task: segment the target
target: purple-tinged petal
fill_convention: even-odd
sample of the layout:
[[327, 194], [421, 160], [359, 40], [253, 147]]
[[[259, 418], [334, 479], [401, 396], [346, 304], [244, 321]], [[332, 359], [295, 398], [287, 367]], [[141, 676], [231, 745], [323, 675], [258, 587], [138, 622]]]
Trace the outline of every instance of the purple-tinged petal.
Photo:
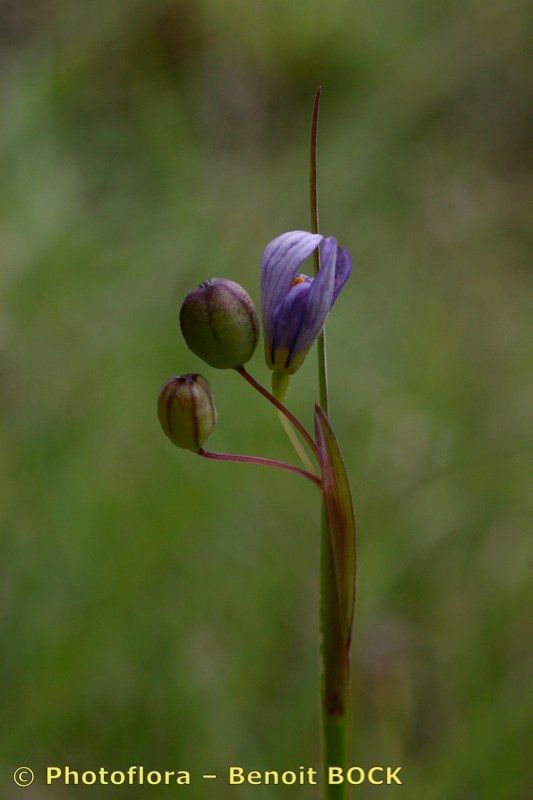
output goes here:
[[320, 245], [322, 266], [317, 276], [290, 288], [286, 296], [275, 310], [273, 316], [273, 333], [270, 352], [271, 362], [277, 370], [295, 371], [302, 362], [321, 330], [331, 306], [333, 294], [337, 245], [334, 238], [330, 237]]
[[303, 282], [292, 286], [273, 314], [272, 325], [272, 340], [268, 343], [270, 360], [280, 371], [286, 369], [290, 353], [296, 342], [305, 319], [307, 304], [307, 297], [313, 281], [308, 278]]
[[273, 316], [276, 309], [289, 291], [301, 264], [313, 251], [323, 239], [322, 235], [299, 231], [290, 231], [275, 238], [266, 246], [261, 259], [261, 300], [264, 330], [267, 342], [271, 342], [273, 331]]
[[334, 304], [341, 290], [350, 276], [352, 269], [352, 261], [349, 251], [339, 246], [338, 245], [337, 250], [334, 286], [332, 302], [331, 306]]
[[320, 245], [321, 267], [318, 273], [311, 283], [306, 299], [306, 305], [303, 325], [289, 355], [289, 363], [296, 359], [299, 365], [322, 330], [333, 301], [337, 245], [335, 237], [329, 237]]

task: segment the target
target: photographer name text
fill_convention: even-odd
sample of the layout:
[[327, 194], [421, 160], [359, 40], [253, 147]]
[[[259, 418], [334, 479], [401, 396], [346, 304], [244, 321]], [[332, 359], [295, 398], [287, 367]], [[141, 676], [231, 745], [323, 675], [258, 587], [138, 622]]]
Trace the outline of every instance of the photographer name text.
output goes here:
[[[112, 770], [101, 767], [96, 769], [80, 770], [65, 765], [46, 767], [44, 776], [46, 785], [83, 786], [97, 785], [102, 786], [138, 785], [149, 786], [173, 785], [180, 786], [191, 785], [195, 780], [223, 782], [227, 785], [270, 786], [288, 786], [319, 785], [323, 780], [330, 785], [344, 784], [357, 785], [365, 783], [376, 785], [402, 785], [402, 766], [373, 766], [366, 768], [354, 766], [345, 769], [331, 765], [324, 776], [315, 768], [303, 766], [286, 770], [250, 770], [240, 766], [230, 766], [221, 773], [205, 773], [195, 777], [190, 770], [163, 770], [149, 769], [135, 764], [125, 769]], [[23, 770], [34, 775], [30, 768], [19, 768], [17, 772]]]

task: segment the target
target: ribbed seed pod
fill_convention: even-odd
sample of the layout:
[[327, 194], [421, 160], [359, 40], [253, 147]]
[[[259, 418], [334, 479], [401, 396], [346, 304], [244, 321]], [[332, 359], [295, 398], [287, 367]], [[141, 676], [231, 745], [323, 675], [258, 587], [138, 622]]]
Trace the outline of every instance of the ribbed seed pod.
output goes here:
[[180, 312], [180, 326], [187, 344], [194, 353], [210, 365], [217, 368], [237, 368], [243, 366], [252, 356], [257, 345], [259, 334], [258, 318], [254, 303], [242, 286], [230, 280], [215, 278], [203, 282], [188, 294], [183, 303]]
[[217, 415], [208, 381], [199, 374], [186, 374], [171, 378], [161, 388], [158, 399], [158, 417], [162, 428], [167, 437], [178, 447], [196, 452], [200, 449], [215, 428], [217, 421]]

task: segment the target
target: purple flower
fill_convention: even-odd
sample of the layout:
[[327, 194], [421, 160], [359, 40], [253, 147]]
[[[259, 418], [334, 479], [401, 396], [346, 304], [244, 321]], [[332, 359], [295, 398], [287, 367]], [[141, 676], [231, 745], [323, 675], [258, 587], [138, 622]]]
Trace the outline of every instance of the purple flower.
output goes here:
[[[261, 258], [261, 297], [266, 359], [269, 368], [277, 372], [293, 374], [299, 367], [323, 328], [327, 315], [350, 274], [352, 266], [349, 252], [338, 245], [335, 238], [301, 231], [291, 231], [278, 236], [267, 245]], [[311, 278], [298, 272], [302, 264], [318, 246], [320, 254], [321, 268], [316, 277]]]

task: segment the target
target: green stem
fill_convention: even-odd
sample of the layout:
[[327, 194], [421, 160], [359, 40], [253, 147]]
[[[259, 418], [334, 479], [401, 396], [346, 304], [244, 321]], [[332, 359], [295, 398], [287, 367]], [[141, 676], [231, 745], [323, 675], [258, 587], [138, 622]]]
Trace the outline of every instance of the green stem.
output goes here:
[[[309, 458], [294, 429], [287, 418], [282, 412], [278, 410], [278, 417], [290, 443], [306, 469], [312, 471], [313, 467], [312, 463]], [[286, 394], [290, 383], [290, 376], [286, 373], [281, 373], [274, 371], [272, 374], [272, 394], [279, 402], [284, 403]]]
[[[311, 230], [314, 234], [319, 232], [318, 199], [317, 158], [318, 123], [321, 92], [320, 85], [315, 94], [312, 116], [310, 147], [310, 206]], [[319, 337], [317, 343], [319, 390], [320, 404], [325, 413], [329, 413], [326, 336], [324, 328]], [[319, 248], [315, 248], [314, 256], [315, 275], [320, 269], [320, 257]]]
[[338, 595], [333, 556], [324, 505], [322, 511], [321, 560], [321, 620], [322, 642], [322, 675], [321, 682], [322, 704], [323, 770], [323, 797], [329, 800], [333, 798], [344, 799], [348, 794], [347, 784], [330, 785], [325, 782], [328, 767], [335, 766], [346, 768], [348, 760], [349, 737], [350, 665], [349, 651], [340, 626], [341, 617], [337, 599]]
[[[321, 690], [322, 725], [322, 797], [326, 800], [342, 800], [348, 796], [347, 783], [328, 785], [327, 778], [329, 766], [347, 767], [348, 755], [350, 663], [341, 630], [334, 562], [325, 508], [323, 500], [321, 527], [321, 655], [322, 667]], [[310, 146], [310, 205], [311, 229], [313, 233], [319, 233], [317, 177], [317, 146], [319, 107], [321, 92], [320, 86], [316, 92], [313, 105]], [[329, 410], [326, 337], [323, 329], [317, 343], [319, 391], [320, 405], [327, 415]], [[320, 269], [319, 247], [315, 251], [315, 275]]]
[[302, 436], [310, 447], [319, 461], [319, 454], [316, 444], [309, 433], [299, 421], [284, 405], [282, 401], [264, 387], [246, 370], [244, 366], [235, 369], [249, 384], [272, 404], [276, 407], [279, 413], [283, 415]]

